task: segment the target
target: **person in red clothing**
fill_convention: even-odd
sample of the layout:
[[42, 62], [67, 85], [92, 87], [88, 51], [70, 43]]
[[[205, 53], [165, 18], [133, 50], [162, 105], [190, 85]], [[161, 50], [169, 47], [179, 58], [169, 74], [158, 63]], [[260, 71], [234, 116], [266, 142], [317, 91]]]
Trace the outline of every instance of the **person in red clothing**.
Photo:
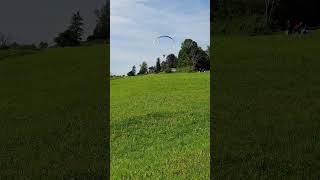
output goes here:
[[303, 23], [301, 22], [297, 23], [294, 27], [294, 32], [299, 32], [297, 33], [301, 34], [302, 28]]

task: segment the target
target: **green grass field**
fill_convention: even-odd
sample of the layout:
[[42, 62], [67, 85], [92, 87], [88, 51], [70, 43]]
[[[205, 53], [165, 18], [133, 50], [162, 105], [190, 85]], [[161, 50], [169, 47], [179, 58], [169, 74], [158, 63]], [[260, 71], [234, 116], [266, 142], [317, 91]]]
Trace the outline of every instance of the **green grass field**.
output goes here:
[[14, 57], [18, 57], [18, 56], [20, 57], [26, 55], [32, 54], [38, 52], [38, 50], [30, 49], [0, 49], [0, 61], [6, 59], [12, 58]]
[[86, 47], [70, 48], [48, 49], [35, 53], [22, 56], [9, 56], [0, 60], [0, 138], [0, 179], [91, 179], [98, 179], [106, 176], [107, 155], [106, 140], [107, 133], [106, 128], [107, 124], [106, 105], [107, 66], [108, 48], [104, 44]]
[[209, 73], [175, 73], [171, 74], [163, 74], [129, 77], [111, 80], [111, 175], [111, 179], [209, 179], [210, 161], [210, 152], [209, 148], [210, 140], [210, 114], [209, 110], [210, 100], [210, 77]]
[[214, 86], [213, 90], [214, 124], [214, 170], [216, 179], [318, 179], [320, 175], [320, 110], [320, 48], [319, 44], [320, 38], [320, 32], [314, 32], [309, 36], [305, 37], [280, 35], [249, 37], [214, 37], [213, 47], [213, 74]]
[[[320, 38], [320, 33], [316, 32], [306, 37], [290, 37], [282, 35], [249, 37], [214, 37], [212, 56], [214, 69], [212, 70], [214, 86], [213, 90], [214, 124], [214, 170], [216, 179], [317, 179], [320, 175], [320, 130], [320, 78], [320, 49], [318, 45]], [[8, 56], [8, 52], [1, 51], [0, 66], [0, 179], [16, 179], [22, 177], [26, 179], [45, 179], [100, 178], [105, 176], [106, 168], [107, 141], [106, 122], [107, 117], [106, 104], [107, 64], [108, 46], [97, 45], [89, 47], [49, 49], [30, 54], [16, 54]], [[209, 73], [174, 73], [121, 78], [111, 80], [111, 179], [209, 179], [209, 94]]]

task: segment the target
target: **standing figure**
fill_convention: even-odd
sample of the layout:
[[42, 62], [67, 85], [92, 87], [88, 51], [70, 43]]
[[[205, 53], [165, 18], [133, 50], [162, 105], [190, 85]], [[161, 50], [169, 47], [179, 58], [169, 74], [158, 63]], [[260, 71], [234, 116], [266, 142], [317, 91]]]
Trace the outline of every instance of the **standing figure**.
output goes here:
[[305, 23], [303, 30], [302, 31], [303, 35], [307, 35], [308, 34], [307, 25]]
[[289, 19], [287, 22], [287, 26], [286, 29], [287, 27], [286, 34], [289, 35], [293, 32], [292, 31], [290, 21]]

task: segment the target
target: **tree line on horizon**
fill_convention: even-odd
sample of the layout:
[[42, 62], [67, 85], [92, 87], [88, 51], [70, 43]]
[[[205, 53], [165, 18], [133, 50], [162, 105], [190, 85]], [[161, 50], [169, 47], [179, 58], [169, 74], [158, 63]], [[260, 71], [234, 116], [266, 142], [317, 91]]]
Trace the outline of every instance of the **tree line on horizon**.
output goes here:
[[[82, 43], [83, 33], [84, 31], [82, 27], [84, 24], [83, 22], [84, 20], [79, 11], [78, 11], [72, 15], [71, 21], [69, 26], [66, 30], [61, 33], [59, 33], [57, 37], [54, 38], [54, 42], [55, 42], [57, 46], [61, 47], [70, 46], [78, 46]], [[89, 41], [102, 40], [107, 41], [108, 44], [110, 39], [109, 37], [110, 31], [109, 27], [110, 21], [110, 15], [109, 17], [110, 9], [110, 1], [109, 1], [100, 8], [102, 9], [97, 9], [94, 11], [97, 19], [96, 21], [96, 25], [93, 31], [93, 34], [87, 37], [87, 42]]]
[[165, 60], [161, 62], [160, 57], [157, 58], [155, 66], [148, 67], [147, 62], [143, 61], [141, 65], [140, 64], [140, 69], [138, 73], [136, 71], [136, 66], [133, 66], [131, 71], [127, 72], [127, 76], [131, 76], [149, 74], [165, 72], [166, 73], [170, 73], [177, 69], [182, 72], [205, 71], [210, 70], [210, 55], [209, 57], [210, 49], [209, 45], [206, 50], [203, 50], [196, 42], [191, 39], [185, 39], [183, 43], [181, 44], [181, 48], [179, 52], [178, 57], [172, 53], [166, 56]]
[[320, 6], [320, 0], [310, 0], [306, 1], [302, 0], [214, 0], [211, 4], [212, 21], [211, 24], [215, 34], [250, 34], [250, 35], [267, 34], [273, 32], [286, 30], [288, 21], [294, 25], [302, 22], [302, 23], [306, 25], [311, 29], [316, 28], [320, 26], [320, 12], [318, 9]]
[[34, 44], [24, 44], [18, 43], [14, 41], [13, 41], [11, 37], [5, 34], [0, 32], [0, 50], [15, 49], [42, 49], [47, 48], [49, 47], [48, 43], [41, 41], [38, 45]]
[[[83, 31], [84, 20], [79, 11], [73, 13], [71, 19], [70, 24], [66, 30], [60, 33], [54, 38], [55, 46], [60, 47], [73, 46], [77, 46], [82, 45], [80, 44], [84, 42], [99, 41], [105, 41], [109, 44], [110, 36], [109, 38], [110, 31], [109, 27], [110, 23], [110, 2], [111, 1], [107, 0], [107, 3], [103, 5], [100, 9], [95, 9], [94, 13], [96, 17], [96, 24], [94, 29], [91, 35], [87, 37], [87, 39], [83, 42], [83, 37], [84, 29]], [[25, 49], [42, 49], [50, 47], [47, 42], [41, 41], [38, 45], [34, 44], [21, 44], [16, 42], [12, 40], [12, 38], [5, 34], [0, 32], [0, 49], [20, 48]]]

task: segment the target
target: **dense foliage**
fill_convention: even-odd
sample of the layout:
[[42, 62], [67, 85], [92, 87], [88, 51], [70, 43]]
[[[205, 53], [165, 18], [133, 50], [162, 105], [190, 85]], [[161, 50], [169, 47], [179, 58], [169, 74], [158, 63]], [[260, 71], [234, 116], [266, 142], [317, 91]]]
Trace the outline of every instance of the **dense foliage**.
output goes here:
[[157, 60], [155, 68], [155, 72], [158, 73], [161, 71], [161, 67], [160, 58], [157, 58]]
[[173, 54], [169, 54], [166, 58], [167, 64], [168, 62], [168, 67], [171, 68], [176, 68], [177, 66], [178, 61], [177, 57]]
[[87, 38], [89, 41], [99, 39], [107, 40], [108, 43], [110, 38], [109, 36], [110, 32], [110, 10], [110, 1], [106, 1], [108, 2], [100, 8], [102, 9], [99, 9], [95, 10], [95, 14], [97, 19], [97, 23], [95, 27], [92, 35]]
[[[210, 70], [210, 66], [209, 45], [207, 50], [204, 50], [200, 47], [199, 47], [197, 43], [191, 39], [187, 39], [181, 44], [181, 48], [177, 58], [175, 54], [170, 54], [166, 56], [165, 60], [161, 62], [159, 57], [158, 59], [157, 57], [156, 65], [154, 67], [150, 67], [148, 71], [148, 68], [146, 62], [143, 62], [140, 66], [140, 70], [138, 74], [140, 75], [150, 73], [156, 73], [163, 72], [170, 73], [179, 69], [180, 72], [204, 71], [209, 70]], [[132, 75], [131, 70], [127, 75]]]
[[140, 65], [140, 69], [138, 73], [140, 75], [142, 75], [148, 73], [148, 66], [146, 62], [145, 61], [141, 63], [143, 64]]
[[180, 67], [191, 66], [194, 71], [198, 71], [209, 70], [210, 68], [210, 61], [209, 56], [202, 48], [198, 46], [196, 42], [190, 39], [186, 39], [182, 44], [181, 49], [178, 56], [178, 67]]
[[82, 25], [83, 27], [83, 19], [79, 11], [75, 13], [74, 13], [71, 19], [71, 23], [67, 30], [66, 30], [58, 35], [54, 40], [57, 44], [57, 45], [62, 47], [69, 46], [75, 46], [79, 45], [81, 40], [82, 40], [83, 30]]
[[133, 66], [131, 71], [126, 74], [129, 76], [135, 76], [136, 74], [136, 68], [137, 67]]
[[49, 48], [47, 47], [49, 46], [47, 42], [43, 42], [43, 41], [39, 43], [38, 47], [41, 49]]
[[273, 31], [285, 30], [287, 21], [289, 21], [295, 24], [302, 22], [306, 24], [310, 28], [314, 28], [320, 25], [320, 11], [318, 11], [318, 7], [320, 7], [320, 1], [314, 0], [303, 1], [301, 0], [216, 0], [210, 5], [212, 6], [213, 28], [216, 33], [228, 34], [241, 33], [254, 35], [257, 34], [269, 33]]

